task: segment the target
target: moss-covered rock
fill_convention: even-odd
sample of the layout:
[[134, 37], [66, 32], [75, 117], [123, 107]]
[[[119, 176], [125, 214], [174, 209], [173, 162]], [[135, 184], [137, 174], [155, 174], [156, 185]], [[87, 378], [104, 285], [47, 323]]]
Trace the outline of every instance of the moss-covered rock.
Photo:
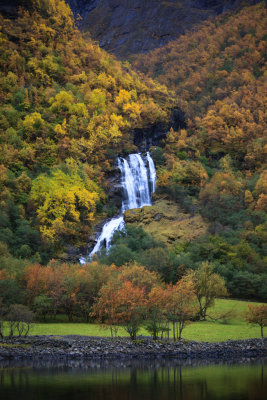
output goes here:
[[125, 213], [125, 219], [126, 223], [141, 226], [143, 229], [157, 240], [161, 241], [169, 246], [173, 244], [177, 241], [191, 241], [206, 234], [208, 228], [207, 224], [199, 214], [191, 215], [184, 212], [182, 210], [177, 204], [167, 199], [157, 199], [152, 207], [146, 206], [141, 209], [137, 209], [127, 210]]

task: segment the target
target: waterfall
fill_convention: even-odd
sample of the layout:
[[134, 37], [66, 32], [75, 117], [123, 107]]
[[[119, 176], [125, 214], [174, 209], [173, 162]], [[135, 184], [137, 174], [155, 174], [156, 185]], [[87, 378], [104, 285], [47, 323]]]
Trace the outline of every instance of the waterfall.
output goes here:
[[136, 195], [134, 178], [132, 172], [126, 159], [125, 159], [118, 160], [118, 165], [120, 169], [121, 173], [121, 184], [123, 188], [123, 192], [122, 209], [122, 214], [126, 209], [138, 208]]
[[109, 249], [111, 240], [115, 232], [115, 231], [123, 229], [125, 225], [123, 215], [119, 215], [121, 216], [114, 218], [110, 221], [105, 224], [94, 248], [90, 254], [90, 258], [91, 257], [98, 252], [104, 243], [105, 243], [107, 251]]
[[[125, 224], [123, 214], [127, 209], [140, 208], [146, 205], [152, 205], [151, 197], [155, 190], [156, 186], [156, 172], [153, 160], [148, 151], [144, 160], [140, 154], [130, 154], [128, 159], [122, 158], [118, 158], [118, 164], [121, 174], [121, 184], [123, 188], [123, 196], [121, 210], [121, 214], [113, 218], [105, 224], [94, 248], [90, 254], [89, 259], [100, 250], [104, 244], [107, 250], [108, 250], [115, 231], [124, 229]], [[86, 262], [86, 258], [81, 258], [80, 260], [81, 264]]]
[[[121, 182], [124, 192], [122, 204], [122, 212], [129, 209], [142, 207], [145, 205], [151, 205], [151, 195], [153, 191], [149, 189], [149, 184], [150, 168], [147, 168], [140, 154], [131, 154], [128, 161], [125, 159], [119, 159], [118, 163], [121, 173]], [[153, 165], [154, 171], [155, 169], [153, 161], [150, 156], [150, 161]], [[149, 167], [151, 165], [148, 163]]]
[[149, 166], [149, 175], [151, 187], [151, 192], [154, 193], [156, 188], [156, 171], [155, 166], [153, 160], [150, 155], [148, 151], [147, 154], [147, 158]]

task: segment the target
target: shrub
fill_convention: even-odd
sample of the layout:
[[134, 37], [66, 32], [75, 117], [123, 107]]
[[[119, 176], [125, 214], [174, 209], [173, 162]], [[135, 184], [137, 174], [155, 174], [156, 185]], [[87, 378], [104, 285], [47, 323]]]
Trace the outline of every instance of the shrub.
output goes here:
[[8, 321], [9, 331], [9, 336], [11, 339], [14, 335], [15, 331], [17, 331], [18, 335], [18, 336], [22, 336], [24, 334], [25, 338], [27, 336], [32, 326], [32, 324], [34, 320], [34, 314], [33, 312], [29, 310], [29, 308], [23, 305], [19, 304], [14, 304], [10, 306], [8, 314], [6, 316], [6, 320]]

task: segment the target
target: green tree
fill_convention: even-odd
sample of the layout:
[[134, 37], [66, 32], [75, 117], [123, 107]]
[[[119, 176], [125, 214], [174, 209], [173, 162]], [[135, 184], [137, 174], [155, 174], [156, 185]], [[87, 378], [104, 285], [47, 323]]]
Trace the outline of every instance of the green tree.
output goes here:
[[37, 316], [42, 318], [45, 321], [47, 314], [51, 312], [52, 310], [52, 298], [44, 294], [36, 297], [33, 302], [33, 308]]
[[24, 298], [24, 294], [22, 288], [19, 286], [18, 281], [15, 280], [10, 278], [8, 278], [0, 280], [0, 299], [2, 299], [3, 304], [7, 306], [9, 306], [16, 303], [22, 303]]
[[198, 314], [201, 319], [205, 320], [207, 315], [207, 311], [214, 303], [216, 297], [223, 296], [227, 296], [227, 290], [225, 286], [225, 282], [223, 278], [219, 275], [214, 272], [214, 268], [213, 264], [206, 261], [201, 263], [200, 267], [195, 271], [190, 271], [187, 275], [194, 283], [196, 296], [198, 303]]

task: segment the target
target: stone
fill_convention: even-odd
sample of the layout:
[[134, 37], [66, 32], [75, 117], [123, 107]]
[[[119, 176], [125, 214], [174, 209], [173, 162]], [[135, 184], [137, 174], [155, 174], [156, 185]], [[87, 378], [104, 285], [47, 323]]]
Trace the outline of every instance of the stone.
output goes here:
[[127, 338], [119, 338], [115, 339], [96, 337], [90, 337], [74, 335], [62, 336], [60, 340], [52, 336], [34, 336], [0, 340], [0, 360], [11, 359], [55, 360], [62, 359], [66, 359], [70, 360], [75, 359], [87, 360], [110, 359], [128, 359], [137, 358], [141, 359], [152, 358], [162, 358], [166, 359], [175, 357], [179, 360], [184, 359], [219, 360], [223, 359], [232, 360], [239, 359], [242, 357], [262, 357], [267, 355], [267, 338], [263, 339], [254, 339], [220, 342], [222, 343], [210, 343], [182, 340], [177, 342], [173, 342], [165, 340], [159, 341], [154, 341], [150, 338], [142, 339], [142, 342], [138, 341], [134, 342]]

